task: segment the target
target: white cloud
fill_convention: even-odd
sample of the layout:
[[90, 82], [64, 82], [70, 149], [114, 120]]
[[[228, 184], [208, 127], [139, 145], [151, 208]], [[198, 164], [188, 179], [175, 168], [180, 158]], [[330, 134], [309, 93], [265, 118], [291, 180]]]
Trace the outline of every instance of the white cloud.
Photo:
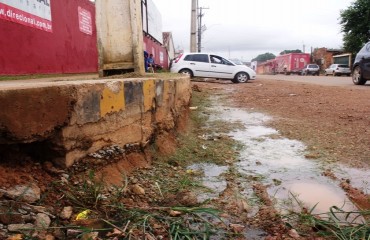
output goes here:
[[[209, 8], [204, 11], [203, 22], [207, 28], [203, 35], [202, 44], [204, 51], [209, 51], [228, 56], [242, 58], [247, 61], [261, 53], [270, 52], [276, 54], [287, 49], [302, 49], [304, 43], [306, 52], [310, 52], [310, 48], [320, 47], [339, 48], [342, 44], [342, 36], [339, 23], [340, 10], [346, 9], [353, 0], [312, 0], [308, 1], [298, 0], [230, 0], [226, 1], [216, 0], [199, 0], [199, 6]], [[175, 45], [189, 51], [190, 39], [190, 24], [191, 0], [153, 0], [162, 15], [163, 31], [173, 31]]]

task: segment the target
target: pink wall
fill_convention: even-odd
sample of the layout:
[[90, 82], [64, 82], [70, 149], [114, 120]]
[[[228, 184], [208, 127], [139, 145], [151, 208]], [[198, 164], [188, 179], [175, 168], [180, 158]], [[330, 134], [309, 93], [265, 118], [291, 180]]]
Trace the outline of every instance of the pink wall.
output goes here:
[[[168, 69], [169, 64], [168, 61], [168, 55], [167, 51], [164, 46], [162, 46], [158, 43], [153, 40], [148, 36], [145, 36], [144, 34], [144, 50], [148, 52], [148, 54], [153, 54], [154, 58], [156, 64], [159, 64], [163, 66], [163, 68]], [[161, 60], [161, 56], [162, 54], [162, 58]]]
[[[95, 5], [87, 0], [51, 0], [52, 32], [48, 32], [2, 19], [0, 19], [0, 75], [14, 75], [25, 74], [48, 73], [78, 73], [97, 72], [97, 56], [95, 18]], [[84, 33], [80, 30], [79, 23], [79, 16], [78, 12], [79, 6], [91, 13], [92, 27], [92, 35]]]

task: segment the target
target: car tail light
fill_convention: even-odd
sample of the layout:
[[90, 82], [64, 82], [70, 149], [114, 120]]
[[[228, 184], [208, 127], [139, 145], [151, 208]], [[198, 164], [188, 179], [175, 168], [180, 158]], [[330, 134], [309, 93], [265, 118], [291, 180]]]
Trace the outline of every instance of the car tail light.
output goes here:
[[181, 58], [183, 54], [181, 54], [175, 59], [175, 63], [177, 63]]

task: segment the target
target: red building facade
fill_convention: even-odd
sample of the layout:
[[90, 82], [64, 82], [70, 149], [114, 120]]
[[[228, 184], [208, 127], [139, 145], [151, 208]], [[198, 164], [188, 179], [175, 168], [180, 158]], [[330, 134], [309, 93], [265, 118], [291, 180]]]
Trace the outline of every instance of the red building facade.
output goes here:
[[[88, 0], [58, 0], [40, 1], [35, 0], [25, 1], [15, 0], [12, 7], [0, 1], [0, 75], [13, 75], [49, 73], [51, 74], [62, 73], [80, 73], [97, 72], [97, 53], [96, 38], [95, 15], [95, 5]], [[40, 7], [45, 7], [43, 13], [29, 11], [21, 4], [29, 4]], [[47, 4], [44, 6], [36, 4]]]

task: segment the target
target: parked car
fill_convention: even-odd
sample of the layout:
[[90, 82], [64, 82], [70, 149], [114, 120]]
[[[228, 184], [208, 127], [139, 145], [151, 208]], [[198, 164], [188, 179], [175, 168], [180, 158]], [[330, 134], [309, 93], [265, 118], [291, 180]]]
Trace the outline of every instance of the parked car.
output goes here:
[[369, 42], [365, 44], [362, 48], [357, 54], [353, 65], [352, 74], [352, 80], [355, 85], [363, 85], [367, 82], [366, 81], [370, 80], [370, 40]]
[[320, 67], [316, 64], [308, 64], [302, 69], [301, 70], [301, 75], [316, 75], [318, 76], [320, 71]]
[[351, 72], [350, 67], [348, 65], [344, 64], [333, 64], [328, 67], [330, 68], [325, 69], [325, 76], [331, 75], [336, 76], [345, 75], [350, 76]]
[[189, 75], [191, 77], [218, 78], [219, 79], [229, 79], [235, 83], [243, 83], [256, 78], [256, 72], [250, 68], [244, 65], [238, 65], [230, 61], [225, 58], [220, 56], [207, 53], [184, 53], [173, 60], [171, 66], [170, 71], [174, 73], [180, 73]]

